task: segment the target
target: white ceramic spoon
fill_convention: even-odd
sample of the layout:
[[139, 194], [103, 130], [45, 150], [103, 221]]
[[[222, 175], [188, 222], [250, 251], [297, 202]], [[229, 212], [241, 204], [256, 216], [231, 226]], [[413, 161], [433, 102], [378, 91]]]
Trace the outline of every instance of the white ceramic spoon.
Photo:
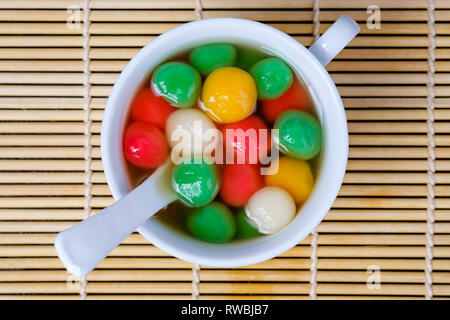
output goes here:
[[55, 245], [58, 256], [68, 271], [77, 276], [85, 276], [130, 234], [154, 214], [172, 202], [177, 198], [171, 186], [170, 180], [171, 164], [169, 160], [154, 172], [148, 179], [132, 191], [109, 207], [57, 235]]

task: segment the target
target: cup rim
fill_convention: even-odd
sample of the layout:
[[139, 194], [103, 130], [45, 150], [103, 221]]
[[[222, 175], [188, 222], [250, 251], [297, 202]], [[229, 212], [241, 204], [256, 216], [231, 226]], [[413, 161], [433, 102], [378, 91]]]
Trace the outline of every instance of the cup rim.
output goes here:
[[105, 110], [101, 132], [101, 155], [107, 182], [115, 199], [119, 199], [132, 189], [126, 175], [125, 164], [122, 154], [121, 138], [130, 101], [143, 78], [151, 69], [162, 62], [175, 51], [183, 47], [192, 47], [201, 43], [222, 41], [249, 42], [273, 53], [285, 60], [302, 79], [308, 87], [316, 106], [324, 137], [324, 143], [321, 153], [321, 163], [313, 191], [292, 222], [278, 233], [244, 242], [232, 242], [227, 246], [204, 243], [173, 232], [155, 219], [150, 219], [138, 228], [139, 232], [153, 244], [172, 255], [192, 263], [216, 267], [236, 267], [258, 263], [274, 257], [295, 246], [316, 228], [331, 207], [342, 183], [346, 168], [348, 153], [348, 137], [345, 111], [337, 89], [329, 74], [316, 58], [300, 43], [283, 32], [264, 24], [250, 20], [234, 18], [216, 18], [190, 22], [177, 27], [161, 35], [141, 49], [122, 71], [111, 92]]

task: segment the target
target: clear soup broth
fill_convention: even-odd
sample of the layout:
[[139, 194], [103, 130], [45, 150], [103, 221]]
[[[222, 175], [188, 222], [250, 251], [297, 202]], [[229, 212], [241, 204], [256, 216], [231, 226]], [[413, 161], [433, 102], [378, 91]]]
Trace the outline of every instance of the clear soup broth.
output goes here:
[[[184, 203], [183, 201], [177, 200], [151, 217], [158, 220], [174, 232], [180, 232], [195, 238], [187, 226], [189, 217], [196, 209]], [[259, 61], [273, 56], [260, 49], [232, 43], [236, 51], [236, 57], [235, 61], [232, 65], [248, 72]], [[130, 161], [126, 161], [127, 165], [127, 172], [132, 185], [136, 187], [152, 174], [155, 169], [144, 169], [133, 165]], [[301, 87], [304, 92], [308, 106], [306, 112], [317, 119], [314, 104], [310, 94], [305, 84], [291, 67], [293, 78], [293, 83], [290, 87], [296, 84]], [[252, 114], [258, 117], [264, 121], [269, 129], [273, 129], [273, 123], [266, 120], [266, 115], [263, 111], [263, 99], [258, 98]], [[190, 57], [191, 53], [195, 48], [167, 59], [164, 63], [174, 61], [191, 64]], [[222, 198], [220, 191], [213, 200], [225, 204], [235, 217], [238, 212], [246, 206], [234, 206], [226, 203]], [[315, 178], [317, 171], [320, 153], [305, 161], [310, 166], [312, 174]], [[152, 88], [151, 84], [153, 72], [143, 80], [141, 86], [136, 92], [145, 89]], [[202, 109], [201, 92], [198, 101], [192, 108]], [[127, 126], [135, 121], [129, 112]], [[209, 75], [201, 75], [201, 80], [202, 86]], [[296, 213], [304, 202], [296, 202]], [[219, 170], [222, 173], [226, 164], [218, 164]], [[242, 240], [242, 237], [235, 236], [230, 241]], [[225, 125], [215, 122], [215, 125], [220, 129]], [[290, 157], [282, 152], [281, 151], [280, 157]], [[153, 87], [153, 92], [156, 96], [159, 94]], [[253, 236], [265, 236], [264, 232]], [[251, 225], [257, 229], [257, 225], [254, 223]], [[266, 99], [267, 100], [277, 100], [275, 99]], [[263, 167], [268, 165], [260, 165]]]

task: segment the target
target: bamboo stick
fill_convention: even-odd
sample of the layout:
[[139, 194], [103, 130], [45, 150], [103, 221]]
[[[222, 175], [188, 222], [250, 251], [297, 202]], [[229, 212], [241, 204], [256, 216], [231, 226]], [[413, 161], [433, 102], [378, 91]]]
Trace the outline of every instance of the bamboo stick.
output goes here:
[[[416, 108], [426, 108], [427, 102], [425, 98], [410, 97], [406, 98], [405, 97], [399, 98], [389, 98], [367, 97], [360, 97], [356, 98], [350, 97], [344, 97], [342, 100], [346, 108], [366, 108], [370, 109], [375, 108], [409, 108], [407, 109]], [[436, 98], [435, 102], [437, 107], [442, 107], [444, 103], [444, 105], [448, 105], [448, 99], [440, 98]]]
[[[347, 170], [352, 171], [417, 171], [428, 170], [429, 168], [428, 162], [425, 160], [349, 160], [347, 164]], [[445, 167], [445, 164], [449, 161], [443, 160], [438, 160], [436, 165], [440, 168]]]
[[[3, 183], [11, 182], [16, 183], [60, 183], [64, 184], [69, 183], [85, 183], [84, 174], [81, 172], [9, 172], [5, 173], [0, 171], [0, 180]], [[103, 173], [93, 172], [92, 177], [92, 183], [107, 183]]]
[[65, 294], [61, 295], [55, 294], [46, 295], [40, 294], [0, 294], [0, 299], [5, 300], [79, 300], [80, 298], [79, 293], [74, 293], [70, 294]]
[[[367, 281], [369, 274], [364, 271], [317, 271], [317, 281], [322, 282], [361, 282], [363, 283]], [[399, 272], [381, 271], [380, 275], [381, 285], [383, 285], [386, 283], [425, 283], [425, 276], [424, 272], [420, 271], [403, 271]], [[449, 281], [447, 273], [444, 274], [436, 273], [437, 277], [435, 282]]]
[[[322, 234], [324, 233], [318, 235], [318, 244], [321, 245], [387, 245], [395, 244], [400, 245], [425, 245], [426, 242], [425, 235], [417, 234], [413, 235], [409, 234]], [[434, 235], [433, 239], [438, 243], [446, 242], [448, 237], [444, 235]]]
[[43, 283], [37, 282], [23, 283], [19, 283], [0, 283], [0, 293], [3, 294], [33, 293], [45, 293], [49, 294], [52, 293], [61, 294], [70, 293], [74, 293], [78, 291], [76, 286], [74, 286], [70, 290], [66, 282], [62, 282], [58, 283], [59, 282]]
[[[354, 146], [361, 145], [366, 145], [377, 146], [382, 145], [387, 146], [391, 146], [395, 145], [400, 146], [426, 146], [428, 142], [428, 139], [426, 135], [377, 135], [368, 134], [360, 135], [355, 134], [349, 136], [350, 144]], [[437, 145], [442, 145], [443, 141], [439, 141], [439, 135], [436, 138]]]
[[426, 224], [421, 222], [351, 222], [347, 221], [343, 222], [329, 222], [328, 221], [321, 223], [318, 227], [318, 232], [343, 233], [426, 233]]
[[[16, 256], [27, 257], [56, 257], [56, 253], [54, 245], [37, 245], [39, 246], [31, 245], [16, 245], [12, 246], [5, 246], [0, 249], [0, 257], [12, 257]], [[170, 257], [167, 253], [163, 251], [158, 248], [151, 245], [120, 245], [113, 250], [109, 255], [111, 257], [130, 256], [137, 257]]]
[[[93, 281], [162, 281], [166, 282], [179, 281], [192, 281], [192, 271], [188, 270], [117, 270], [113, 271], [101, 270], [95, 270], [88, 275], [88, 280]], [[22, 270], [19, 271], [15, 270], [7, 271], [0, 271], [0, 277], [4, 282], [27, 281], [37, 281], [41, 282], [54, 281], [68, 281], [70, 274], [64, 270], [38, 270], [40, 271]]]
[[[256, 0], [249, 3], [236, 0], [221, 1], [219, 0], [204, 0], [203, 8], [244, 8], [248, 9], [255, 8], [284, 8], [288, 7], [301, 8], [312, 8], [313, 0], [302, 1], [301, 3], [292, 0], [290, 1], [284, 1]], [[368, 0], [356, 0], [348, 3], [337, 0], [322, 0], [320, 4], [320, 8], [349, 8], [353, 9], [358, 8], [366, 9], [366, 7], [373, 3]], [[414, 0], [406, 2], [399, 0], [392, 1], [386, 0], [380, 0], [376, 2], [385, 9], [394, 8], [414, 8], [427, 9], [427, 2], [424, 0]], [[439, 8], [445, 8], [447, 7], [444, 1], [436, 1]]]
[[178, 294], [174, 295], [168, 294], [140, 294], [136, 295], [136, 294], [129, 295], [113, 294], [114, 295], [108, 294], [89, 294], [86, 299], [89, 300], [188, 300], [192, 298], [192, 294]]
[[140, 11], [132, 10], [95, 10], [91, 11], [90, 17], [90, 21], [94, 22], [99, 21], [105, 22], [106, 21], [110, 22], [114, 21], [121, 22], [125, 21], [130, 22], [164, 22], [168, 21], [187, 22], [192, 21], [197, 19], [197, 18], [193, 10], [188, 11], [184, 10], [154, 10], [154, 8], [149, 8], [153, 10], [144, 10]]
[[[322, 257], [331, 258], [349, 258], [353, 257], [364, 258], [368, 258], [372, 257], [379, 258], [420, 258], [426, 256], [426, 250], [425, 246], [415, 247], [405, 247], [397, 246], [393, 247], [385, 246], [356, 246], [352, 247], [340, 246], [324, 246], [318, 248], [318, 255], [321, 259]], [[436, 257], [447, 257], [449, 252], [446, 250], [442, 252], [432, 249], [436, 252]]]
[[[84, 75], [80, 73], [22, 73], [4, 72], [0, 72], [0, 83], [5, 84], [83, 84], [84, 79]], [[114, 84], [114, 81], [110, 82]]]
[[[189, 293], [191, 288], [191, 284], [186, 282], [172, 283], [161, 283], [155, 282], [150, 285], [146, 283], [114, 283], [112, 289], [110, 284], [92, 282], [87, 290], [89, 293], [102, 292], [108, 291], [118, 293]], [[79, 291], [79, 288], [75, 286], [70, 290], [65, 282], [59, 283], [54, 282], [46, 283], [0, 283], [0, 292], [8, 294], [15, 293], [60, 293], [75, 292]]]
[[428, 208], [428, 200], [425, 198], [371, 198], [373, 197], [364, 198], [354, 197], [356, 198], [346, 197], [338, 197], [333, 204], [333, 208], [346, 208], [350, 207], [365, 208], [422, 208]]
[[[0, 97], [0, 108], [5, 109], [83, 109], [83, 98], [61, 97], [41, 97], [37, 98], [23, 97]], [[99, 101], [98, 99], [93, 99], [91, 107], [94, 107]], [[106, 101], [102, 98], [101, 103], [102, 105], [106, 104]], [[75, 78], [77, 75], [75, 73]]]
[[1, 232], [60, 232], [74, 225], [74, 222], [68, 221], [41, 221], [37, 222], [33, 221], [2, 221], [0, 224], [0, 228]]
[[[21, 10], [0, 10], [0, 21], [28, 21], [39, 22], [43, 21], [46, 22], [51, 21], [58, 22], [65, 22], [68, 20], [69, 14], [67, 10], [69, 7], [64, 8], [64, 10], [47, 10], [47, 8], [39, 10], [31, 10], [27, 9]], [[80, 21], [84, 21], [84, 12], [80, 10], [79, 13]]]
[[[400, 186], [392, 185], [343, 185], [340, 190], [339, 193], [340, 196], [421, 196], [425, 197], [428, 193], [427, 187], [424, 185], [404, 185]], [[439, 190], [438, 194], [444, 193]]]
[[[81, 61], [50, 60], [49, 61], [37, 60], [15, 60], [11, 61], [0, 61], [0, 71], [42, 71], [49, 72], [53, 71], [60, 72], [66, 72], [71, 71], [82, 72], [83, 68], [83, 62]], [[116, 70], [120, 71], [122, 68]]]
[[[99, 264], [98, 269], [108, 268], [109, 269], [122, 269], [126, 268], [139, 269], [192, 269], [192, 265], [184, 261], [173, 258], [139, 258], [128, 257], [124, 258], [107, 258]], [[58, 258], [54, 257], [48, 258], [34, 257], [32, 258], [4, 258], [0, 259], [0, 263], [1, 269], [58, 269], [65, 270]]]
[[63, 0], [59, 1], [49, 0], [43, 0], [38, 2], [32, 1], [32, 2], [25, 0], [7, 1], [9, 0], [0, 0], [0, 7], [6, 9], [62, 9], [66, 10], [68, 6], [73, 5], [80, 7], [84, 4], [82, 0]]
[[423, 297], [419, 296], [404, 296], [398, 295], [400, 296], [384, 295], [379, 296], [357, 295], [346, 295], [342, 296], [336, 295], [318, 295], [317, 299], [320, 300], [423, 300]]
[[259, 294], [271, 294], [275, 293], [290, 294], [305, 294], [309, 293], [310, 288], [310, 284], [302, 283], [291, 283], [287, 284], [279, 283], [231, 283], [225, 282], [218, 285], [216, 283], [200, 282], [199, 287], [200, 292], [208, 294], [221, 294], [225, 293], [232, 294], [248, 294], [252, 293]]
[[[356, 60], [350, 61], [337, 61], [331, 61], [327, 66], [327, 70], [332, 72], [339, 71], [353, 72], [357, 70], [361, 72], [399, 72], [407, 70], [410, 72], [427, 72], [429, 67], [426, 61], [416, 61], [412, 63], [408, 61], [372, 61], [368, 64], [367, 61], [360, 61]], [[450, 64], [444, 61], [436, 61], [436, 67], [441, 71], [446, 71], [450, 70]]]
[[[347, 258], [339, 259], [327, 258], [323, 258], [318, 260], [318, 264], [317, 265], [318, 269], [333, 270], [339, 269], [350, 270], [367, 270], [368, 266], [375, 265], [379, 266], [380, 270], [424, 270], [425, 266], [425, 259], [393, 259], [367, 258], [351, 259]], [[441, 270], [442, 267], [445, 271], [445, 266], [439, 264], [439, 260], [433, 260], [433, 270]]]
[[115, 0], [92, 0], [90, 7], [93, 9], [106, 9], [104, 8], [113, 9], [176, 9], [174, 8], [182, 9], [191, 9], [195, 7], [195, 3], [194, 0], [152, 0], [148, 1], [138, 0], [132, 0], [125, 3], [121, 1]]
[[423, 296], [425, 293], [425, 286], [421, 284], [420, 285], [412, 284], [383, 284], [380, 289], [374, 290], [369, 289], [366, 284], [326, 284], [320, 283], [317, 287], [317, 294], [348, 294], [371, 295], [418, 295]]
[[312, 272], [304, 270], [301, 271], [297, 270], [245, 270], [235, 269], [233, 270], [221, 270], [219, 273], [215, 270], [200, 270], [199, 275], [200, 281], [252, 281], [282, 282], [291, 281], [309, 281]]
[[0, 85], [0, 95], [5, 96], [19, 96], [17, 95], [26, 96], [83, 96], [83, 87], [74, 85], [59, 86], [55, 85], [35, 85], [31, 86], [21, 85]]
[[[82, 209], [72, 209], [68, 208], [60, 209], [38, 209], [12, 208], [6, 209], [0, 209], [2, 220], [80, 220], [84, 217], [84, 213]], [[95, 210], [92, 211], [95, 212]]]
[[[83, 158], [84, 154], [84, 149], [82, 147], [67, 146], [69, 147], [0, 147], [0, 153], [2, 158], [31, 158], [35, 159], [44, 158], [61, 158], [65, 159], [76, 158]], [[100, 151], [98, 147], [94, 147], [92, 155], [94, 158], [98, 158], [100, 155]]]
[[156, 38], [156, 36], [146, 35], [128, 35], [124, 36], [116, 35], [91, 35], [89, 43], [91, 47], [122, 47], [126, 46], [131, 47], [142, 47], [144, 46]]
[[81, 21], [80, 24], [80, 28], [68, 28], [66, 22], [55, 23], [41, 22], [10, 22], [8, 23], [0, 23], [0, 27], [2, 31], [2, 34], [22, 34], [26, 35], [33, 34], [48, 34], [57, 35], [66, 34], [71, 35], [82, 34], [83, 26]]
[[23, 121], [83, 121], [84, 117], [84, 110], [0, 110], [0, 116], [2, 120]]
[[[4, 136], [0, 136], [0, 145], [7, 146], [19, 146], [23, 145], [28, 146], [84, 146], [84, 137], [81, 135], [58, 135], [48, 135], [42, 136], [36, 135]], [[92, 144], [99, 145], [97, 137], [92, 137]]]
[[82, 59], [83, 55], [83, 48], [34, 48], [30, 50], [29, 48], [6, 48], [4, 49], [0, 48], [0, 59], [53, 59], [57, 60], [74, 59]]
[[[283, 258], [281, 259], [273, 259], [262, 262], [257, 264], [241, 267], [240, 269], [309, 269], [310, 263], [310, 258]], [[219, 269], [215, 268], [206, 266], [201, 266], [202, 269]]]
[[[54, 244], [56, 233], [19, 233], [17, 234], [12, 233], [8, 234], [0, 234], [0, 244], [50, 244]], [[121, 244], [150, 244], [147, 240], [139, 234], [135, 232], [128, 236]], [[69, 216], [65, 219], [76, 220], [82, 220], [83, 214], [84, 213], [82, 210], [78, 210], [78, 215], [71, 218]], [[67, 216], [69, 215], [70, 211], [71, 210], [67, 210]], [[66, 210], [62, 211], [66, 213]]]
[[128, 62], [129, 61], [113, 60], [104, 61], [98, 60], [93, 60], [95, 61], [91, 61], [89, 67], [90, 71], [97, 72], [95, 71], [108, 72], [120, 72], [125, 67]]
[[[397, 59], [426, 59], [430, 56], [427, 49], [412, 48], [404, 49], [385, 49], [367, 48], [359, 49], [349, 48], [340, 52], [336, 57], [336, 59], [367, 59], [374, 60]], [[448, 56], [448, 50], [439, 48], [436, 51], [436, 57], [442, 59]]]
[[393, 174], [389, 173], [356, 173], [350, 172], [345, 175], [344, 179], [344, 183], [352, 183], [371, 184], [375, 183], [376, 184], [423, 184], [427, 182], [427, 177], [426, 173], [397, 173]]
[[[356, 73], [353, 74], [349, 73], [335, 73], [331, 75], [333, 79], [336, 84], [426, 84], [428, 80], [426, 74], [422, 73], [407, 73], [403, 74], [393, 73], [366, 73], [362, 74]], [[449, 80], [447, 74], [442, 75], [436, 75], [436, 83], [445, 83]]]
[[197, 298], [200, 300], [259, 300], [265, 300], [263, 301], [270, 300], [309, 300], [309, 295], [303, 294], [305, 295], [262, 295], [258, 294], [234, 295], [227, 294], [229, 295], [218, 294], [210, 295], [206, 294], [202, 294]]
[[168, 293], [172, 294], [183, 293], [190, 293], [192, 289], [192, 285], [191, 282], [183, 282], [173, 283], [169, 282], [161, 283], [157, 282], [147, 283], [138, 282], [140, 283], [132, 282], [127, 283], [121, 282], [107, 283], [95, 282], [91, 282], [88, 289], [86, 288], [87, 293], [155, 293]]
[[[344, 209], [334, 208], [329, 211], [329, 213], [325, 216], [324, 221], [344, 221], [348, 220], [353, 221], [361, 220], [368, 221], [374, 221], [381, 220], [386, 221], [390, 220], [395, 221], [427, 221], [427, 214], [426, 210], [420, 209], [395, 209], [391, 208], [387, 209], [362, 209], [358, 208], [357, 210], [353, 209]], [[444, 220], [446, 219], [444, 210], [436, 210], [436, 220]], [[407, 187], [406, 185], [401, 187]]]
[[[384, 159], [389, 158], [393, 159], [398, 158], [428, 158], [428, 150], [424, 147], [362, 147], [350, 147], [349, 152], [349, 158], [382, 158]], [[437, 148], [438, 151], [443, 149]], [[439, 152], [442, 154], [445, 152]]]
[[[36, 134], [57, 133], [55, 134], [62, 133], [83, 134], [85, 125], [81, 122], [45, 122], [10, 122], [2, 123], [0, 128], [1, 133], [31, 133]], [[91, 127], [91, 132], [100, 133], [100, 125], [96, 125]]]
[[[85, 186], [80, 184], [81, 185], [45, 185], [23, 184], [16, 185], [0, 185], [0, 196], [37, 196], [41, 195], [52, 196], [67, 196], [71, 195], [80, 196], [84, 196], [85, 192]], [[108, 186], [103, 184], [99, 185], [92, 185], [92, 195], [105, 195], [109, 196], [110, 192]]]
[[379, 110], [369, 110], [348, 110], [346, 112], [348, 120], [423, 120], [428, 118], [426, 110]]
[[9, 170], [20, 171], [24, 170], [40, 171], [44, 170], [45, 171], [80, 171], [84, 170], [85, 160], [41, 160], [43, 161], [35, 160], [0, 160], [0, 170], [5, 171]]
[[[365, 122], [348, 122], [348, 126], [349, 132], [354, 133], [426, 133], [428, 129], [425, 122]], [[441, 123], [436, 123], [436, 132], [441, 133], [445, 133], [447, 130], [446, 126], [439, 125]]]
[[[313, 19], [313, 15], [312, 11], [285, 11], [281, 10], [273, 11], [261, 11], [256, 9], [256, 10], [247, 11], [227, 10], [207, 10], [203, 12], [203, 17], [206, 18], [231, 17], [235, 17], [260, 21], [310, 21]], [[383, 9], [383, 21], [427, 21], [428, 15], [425, 10], [389, 10]], [[319, 13], [319, 21], [335, 21], [342, 15], [348, 15], [354, 19], [360, 21], [364, 21], [368, 18], [367, 7], [364, 8], [359, 10], [356, 8], [350, 8], [354, 10], [325, 10], [321, 9]], [[448, 17], [448, 13], [438, 11], [436, 14], [436, 21], [445, 21]]]
[[0, 47], [24, 47], [28, 48], [33, 47], [54, 47], [52, 46], [61, 47], [81, 47], [83, 44], [83, 39], [82, 35], [60, 36], [49, 35], [29, 36], [23, 36], [23, 35], [19, 37], [15, 35], [0, 35]]
[[112, 34], [137, 34], [158, 35], [168, 31], [180, 25], [180, 23], [166, 23], [168, 22], [160, 23], [130, 23], [126, 22], [118, 24], [114, 23], [100, 22], [94, 22], [90, 24], [89, 33], [94, 34], [101, 34], [105, 35]]

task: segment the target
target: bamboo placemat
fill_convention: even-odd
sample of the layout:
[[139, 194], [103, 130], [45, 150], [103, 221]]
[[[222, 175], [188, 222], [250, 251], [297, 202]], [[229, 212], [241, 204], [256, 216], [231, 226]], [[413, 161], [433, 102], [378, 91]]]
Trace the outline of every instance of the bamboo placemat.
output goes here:
[[[130, 0], [124, 1], [88, 0], [0, 0], [0, 201], [0, 298], [78, 298], [213, 299], [283, 299], [450, 298], [450, 66], [450, 1], [436, 0], [277, 1], [273, 0]], [[201, 18], [222, 17], [241, 17], [265, 22], [290, 34], [307, 46], [341, 14], [348, 14], [360, 23], [361, 33], [327, 68], [336, 82], [346, 107], [350, 134], [350, 158], [344, 184], [332, 209], [315, 234], [281, 256], [266, 262], [244, 268], [222, 270], [192, 265], [172, 257], [148, 243], [138, 234], [133, 234], [90, 274], [86, 282], [73, 282], [57, 258], [53, 246], [55, 234], [113, 202], [103, 174], [99, 150], [99, 136], [103, 110], [112, 85], [122, 69], [141, 47], [162, 33], [180, 24]], [[370, 4], [381, 7], [381, 29], [369, 29], [366, 23]], [[371, 283], [378, 275], [381, 281], [379, 287]]]

